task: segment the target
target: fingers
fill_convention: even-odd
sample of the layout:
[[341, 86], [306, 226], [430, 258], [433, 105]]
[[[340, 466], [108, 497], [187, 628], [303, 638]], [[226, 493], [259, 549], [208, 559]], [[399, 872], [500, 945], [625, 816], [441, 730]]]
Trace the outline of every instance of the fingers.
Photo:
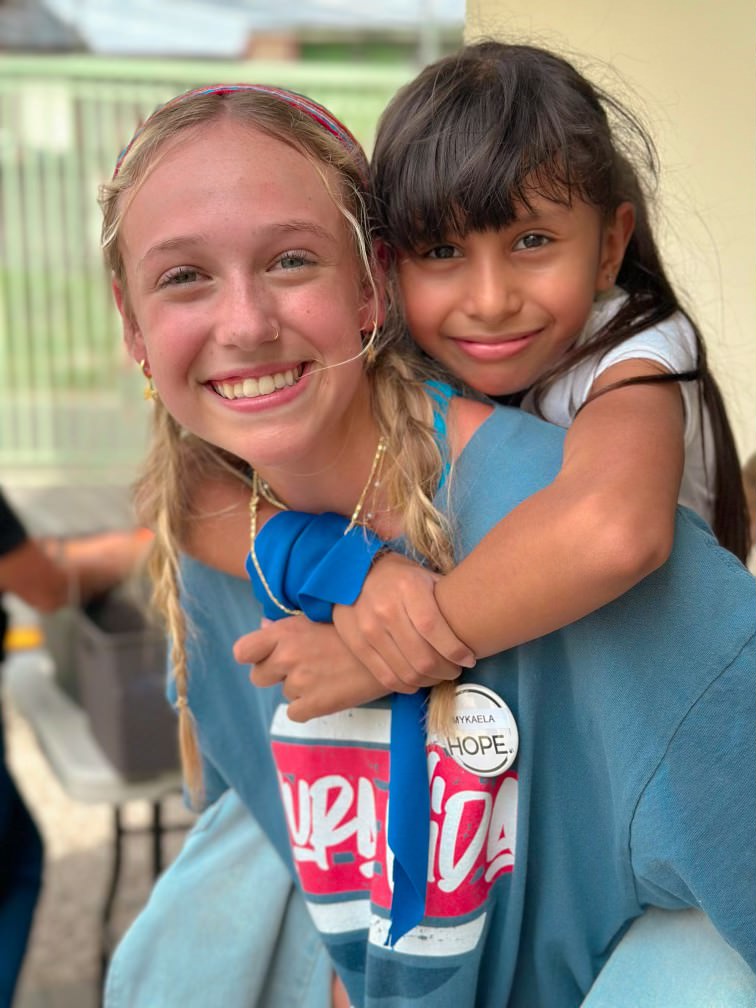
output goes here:
[[250, 666], [250, 680], [255, 686], [266, 687], [271, 686], [283, 681], [296, 665], [296, 660], [302, 651], [296, 644], [292, 654], [292, 647], [286, 643], [290, 638], [290, 632], [296, 619], [292, 618], [276, 622], [263, 620], [260, 629], [243, 636], [236, 641], [233, 648], [234, 658], [241, 664]]
[[[364, 703], [391, 692], [408, 693], [459, 677], [459, 662], [470, 662], [470, 653], [447, 626], [437, 607], [433, 593], [435, 576], [403, 560], [403, 570], [409, 568], [411, 581], [416, 584], [418, 570], [421, 589], [416, 599], [397, 597], [396, 593], [381, 591], [378, 605], [366, 605], [358, 612], [356, 607], [334, 606], [334, 620], [336, 627], [312, 623], [303, 616], [291, 617], [270, 624], [240, 638], [233, 647], [236, 660], [251, 667], [250, 678], [255, 687], [282, 685], [283, 696], [290, 702], [288, 714], [293, 721], [303, 721]], [[426, 637], [459, 660], [451, 660], [439, 651]]]
[[334, 607], [334, 622], [342, 640], [357, 659], [388, 692], [415, 692], [420, 686], [431, 686], [444, 679], [455, 679], [459, 673], [459, 667], [445, 660], [409, 627], [395, 620], [381, 626], [371, 625], [366, 633], [362, 631], [363, 622], [357, 619], [351, 607]]
[[453, 632], [442, 615], [432, 595], [403, 599], [404, 609], [403, 617], [386, 624], [386, 630], [390, 632], [408, 663], [421, 675], [436, 675], [440, 679], [452, 678], [449, 668], [458, 669], [462, 667], [472, 668], [475, 663], [475, 655]]
[[357, 670], [351, 666], [348, 676], [343, 671], [332, 665], [326, 671], [322, 669], [319, 675], [301, 678], [294, 676], [295, 682], [285, 681], [284, 692], [290, 702], [287, 708], [287, 715], [292, 721], [303, 722], [318, 717], [359, 706], [386, 695], [386, 691], [367, 670], [361, 667]]
[[362, 592], [354, 607], [335, 606], [333, 619], [339, 635], [355, 656], [387, 689], [404, 692], [432, 683], [454, 679], [459, 675], [460, 666], [470, 668], [475, 665], [475, 655], [454, 633], [447, 623], [436, 602], [434, 591], [437, 576], [403, 559], [398, 563], [382, 559], [368, 577]]
[[352, 641], [361, 635], [368, 646], [383, 654], [383, 642], [387, 635], [393, 638], [405, 659], [418, 674], [432, 674], [431, 669], [438, 656], [456, 666], [474, 667], [476, 655], [455, 635], [438, 606], [435, 596], [435, 588], [440, 576], [397, 554], [385, 553], [374, 565], [353, 608], [356, 623], [352, 633]]
[[256, 664], [265, 660], [272, 652], [276, 645], [275, 623], [240, 637], [233, 646], [233, 653], [236, 661], [242, 664]]
[[236, 659], [251, 666], [250, 679], [255, 686], [266, 687], [282, 684], [283, 695], [294, 707], [289, 713], [293, 720], [304, 720], [363, 704], [388, 692], [353, 656], [331, 625], [313, 623], [303, 616], [283, 619], [239, 639], [234, 648]]
[[476, 655], [463, 641], [458, 638], [449, 625], [438, 607], [434, 595], [432, 605], [428, 605], [428, 599], [424, 597], [415, 602], [411, 599], [408, 605], [408, 613], [410, 621], [417, 632], [436, 652], [452, 664], [466, 668], [473, 668], [476, 662]]

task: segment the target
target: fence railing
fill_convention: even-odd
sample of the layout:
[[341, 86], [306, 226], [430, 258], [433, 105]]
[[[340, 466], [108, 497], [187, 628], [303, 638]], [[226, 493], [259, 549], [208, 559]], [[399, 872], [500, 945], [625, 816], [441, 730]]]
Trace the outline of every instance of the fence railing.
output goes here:
[[305, 92], [334, 110], [369, 149], [378, 115], [397, 87], [412, 75], [412, 68], [296, 63], [251, 63], [109, 60], [93, 57], [3, 57], [0, 61], [0, 478], [17, 482], [121, 481], [130, 476], [143, 451], [147, 418], [135, 366], [125, 359], [99, 246], [100, 212], [96, 201], [98, 184], [110, 176], [116, 155], [138, 124], [155, 106], [185, 88], [215, 81], [260, 80]]

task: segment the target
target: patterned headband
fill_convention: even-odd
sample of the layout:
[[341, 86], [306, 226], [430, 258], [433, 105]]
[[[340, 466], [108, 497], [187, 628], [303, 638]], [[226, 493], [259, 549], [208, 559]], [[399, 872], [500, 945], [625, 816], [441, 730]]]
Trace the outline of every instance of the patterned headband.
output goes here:
[[301, 111], [338, 140], [347, 151], [355, 157], [356, 164], [363, 182], [367, 183], [369, 176], [367, 160], [360, 144], [347, 128], [323, 106], [309, 98], [296, 92], [270, 85], [258, 84], [218, 84], [192, 89], [178, 95], [156, 108], [152, 114], [144, 121], [118, 156], [112, 178], [116, 179], [124, 159], [145, 127], [156, 113], [193, 97], [214, 94], [220, 97], [236, 92], [254, 92], [277, 97], [288, 105]]

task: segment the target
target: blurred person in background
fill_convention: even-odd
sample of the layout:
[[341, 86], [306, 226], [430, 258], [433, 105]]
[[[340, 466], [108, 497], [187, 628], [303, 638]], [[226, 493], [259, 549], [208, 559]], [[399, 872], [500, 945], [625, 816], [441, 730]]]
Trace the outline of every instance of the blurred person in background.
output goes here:
[[[9, 619], [2, 602], [3, 593], [11, 593], [39, 612], [52, 612], [75, 598], [87, 602], [125, 580], [145, 557], [151, 538], [143, 529], [109, 532], [68, 540], [34, 539], [0, 490], [0, 670], [5, 656], [4, 645]], [[6, 764], [1, 701], [0, 702], [0, 1008], [10, 1008], [27, 945], [42, 878], [43, 848], [41, 836], [18, 790]]]

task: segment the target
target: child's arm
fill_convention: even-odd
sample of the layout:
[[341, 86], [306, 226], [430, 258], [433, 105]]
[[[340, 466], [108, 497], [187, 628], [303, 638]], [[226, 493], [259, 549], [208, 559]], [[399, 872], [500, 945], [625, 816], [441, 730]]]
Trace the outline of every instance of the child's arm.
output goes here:
[[[665, 561], [672, 547], [675, 509], [683, 465], [683, 409], [679, 385], [656, 383], [614, 389], [586, 404], [567, 433], [562, 469], [553, 483], [516, 507], [478, 545], [461, 564], [435, 584], [435, 600], [450, 629], [481, 658], [560, 628], [618, 597]], [[415, 675], [429, 676], [438, 653], [454, 658], [438, 631], [439, 619], [419, 625], [408, 616], [417, 596], [424, 593], [428, 612], [428, 587], [413, 571], [389, 571], [387, 562], [379, 560], [355, 606], [333, 611], [338, 631], [358, 659], [388, 688], [393, 684], [386, 658], [402, 650], [401, 680], [412, 685]], [[623, 379], [664, 371], [649, 360], [631, 360], [611, 366], [595, 381], [591, 395]]]
[[[673, 544], [675, 511], [684, 462], [684, 417], [680, 388], [675, 382], [616, 388], [586, 404], [566, 434], [563, 466], [554, 482], [518, 506], [486, 536], [470, 556], [436, 586], [436, 600], [453, 629], [481, 657], [548, 633], [591, 612], [624, 593], [667, 560]], [[662, 372], [652, 362], [639, 360], [620, 363], [606, 370], [594, 383], [592, 395], [622, 379]]]
[[[672, 546], [675, 508], [683, 464], [683, 408], [678, 384], [638, 384], [610, 391], [585, 405], [567, 434], [562, 467], [554, 482], [513, 509], [451, 573], [437, 580], [405, 558], [388, 554], [378, 559], [355, 606], [335, 606], [333, 618], [340, 637], [353, 656], [352, 660], [328, 636], [333, 630], [289, 618], [245, 638], [235, 655], [241, 662], [263, 661], [265, 684], [285, 679], [297, 721], [371, 700], [375, 695], [366, 670], [388, 691], [408, 691], [449, 677], [449, 665], [469, 664], [469, 647], [481, 658], [560, 628], [618, 597], [665, 561]], [[610, 368], [594, 383], [592, 394], [624, 378], [660, 372], [648, 361], [626, 361]]]

